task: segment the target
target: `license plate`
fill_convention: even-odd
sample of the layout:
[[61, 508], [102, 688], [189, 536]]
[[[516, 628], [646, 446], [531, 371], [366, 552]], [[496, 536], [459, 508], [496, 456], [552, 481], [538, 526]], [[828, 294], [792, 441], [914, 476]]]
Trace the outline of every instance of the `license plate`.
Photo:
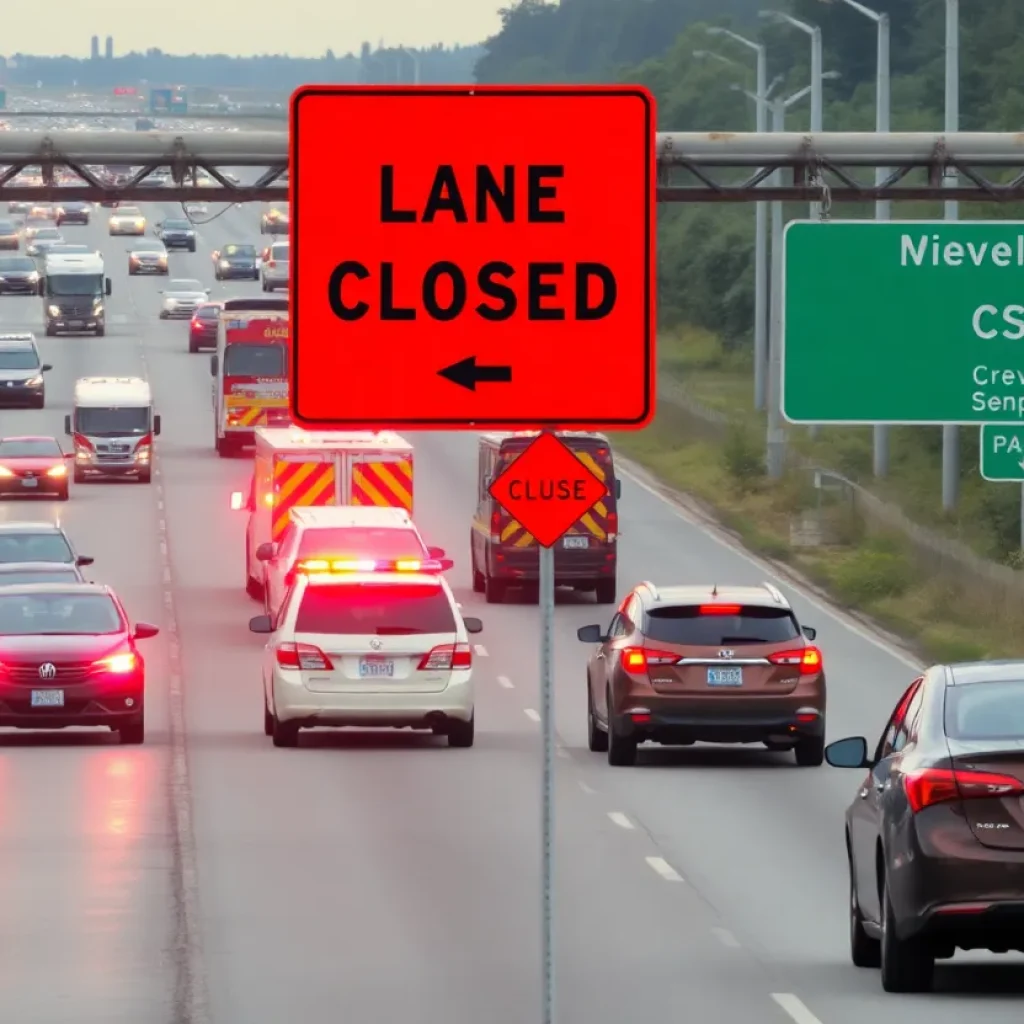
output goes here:
[[64, 707], [64, 690], [33, 690], [31, 694], [31, 707]]
[[72, 320], [68, 322], [68, 327], [80, 327], [84, 326], [84, 321], [78, 320]]
[[588, 549], [589, 545], [589, 538], [585, 536], [565, 536], [563, 539], [563, 547], [567, 549]]
[[33, 478], [27, 478], [22, 480], [23, 487], [30, 488], [34, 488], [38, 486], [38, 480]]
[[710, 686], [716, 686], [735, 687], [742, 686], [743, 681], [741, 668], [709, 668], [707, 671], [707, 684]]
[[365, 657], [360, 660], [360, 676], [364, 678], [392, 678], [394, 675], [394, 659], [386, 658]]

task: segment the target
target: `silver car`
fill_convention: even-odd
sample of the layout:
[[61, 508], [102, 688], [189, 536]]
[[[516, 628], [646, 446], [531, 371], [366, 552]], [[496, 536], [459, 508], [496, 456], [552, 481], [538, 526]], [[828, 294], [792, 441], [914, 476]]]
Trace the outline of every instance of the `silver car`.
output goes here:
[[272, 292], [280, 288], [287, 290], [289, 286], [290, 258], [290, 242], [277, 242], [268, 247], [265, 251], [261, 269], [262, 283], [262, 291], [267, 292]]
[[159, 315], [161, 319], [183, 318], [190, 319], [198, 306], [208, 301], [209, 291], [200, 281], [192, 279], [176, 279], [168, 282], [167, 288], [163, 289], [163, 301], [161, 310]]
[[33, 257], [43, 255], [53, 246], [64, 243], [65, 239], [59, 230], [54, 227], [38, 229], [26, 246], [26, 254]]

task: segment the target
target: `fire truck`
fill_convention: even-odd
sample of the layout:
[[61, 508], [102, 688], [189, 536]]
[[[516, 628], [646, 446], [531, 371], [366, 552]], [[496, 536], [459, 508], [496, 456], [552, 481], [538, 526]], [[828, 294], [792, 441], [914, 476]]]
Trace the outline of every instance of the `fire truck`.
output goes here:
[[254, 444], [254, 431], [257, 426], [285, 426], [290, 424], [288, 381], [289, 339], [288, 303], [286, 299], [226, 299], [219, 316], [216, 352], [211, 357], [211, 374], [214, 379], [212, 393], [215, 450], [222, 457], [234, 456], [243, 446]]
[[279, 543], [291, 519], [291, 509], [314, 506], [376, 506], [400, 508], [412, 514], [413, 496], [413, 446], [393, 432], [369, 433], [308, 432], [297, 428], [259, 428], [255, 430], [255, 465], [248, 495], [236, 491], [232, 496], [232, 508], [249, 512], [246, 533], [246, 591], [255, 598], [262, 596], [261, 575], [256, 553], [261, 543]]

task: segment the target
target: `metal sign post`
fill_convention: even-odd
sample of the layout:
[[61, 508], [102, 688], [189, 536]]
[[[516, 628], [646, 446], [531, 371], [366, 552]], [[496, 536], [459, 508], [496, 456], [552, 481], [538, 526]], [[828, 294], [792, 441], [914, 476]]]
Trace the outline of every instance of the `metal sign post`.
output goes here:
[[555, 731], [553, 669], [554, 621], [555, 608], [554, 552], [551, 547], [541, 546], [539, 555], [540, 667], [540, 710], [542, 737], [541, 864], [542, 1024], [555, 1024], [554, 936], [554, 864], [553, 843], [554, 839]]

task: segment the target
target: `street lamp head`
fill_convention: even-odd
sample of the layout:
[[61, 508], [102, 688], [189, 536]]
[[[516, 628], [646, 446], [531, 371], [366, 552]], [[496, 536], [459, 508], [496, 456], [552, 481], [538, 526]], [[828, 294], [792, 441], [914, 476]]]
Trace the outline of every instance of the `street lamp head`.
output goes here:
[[834, 80], [839, 79], [842, 77], [841, 73], [837, 71], [829, 71], [822, 74], [822, 79], [830, 80]]

